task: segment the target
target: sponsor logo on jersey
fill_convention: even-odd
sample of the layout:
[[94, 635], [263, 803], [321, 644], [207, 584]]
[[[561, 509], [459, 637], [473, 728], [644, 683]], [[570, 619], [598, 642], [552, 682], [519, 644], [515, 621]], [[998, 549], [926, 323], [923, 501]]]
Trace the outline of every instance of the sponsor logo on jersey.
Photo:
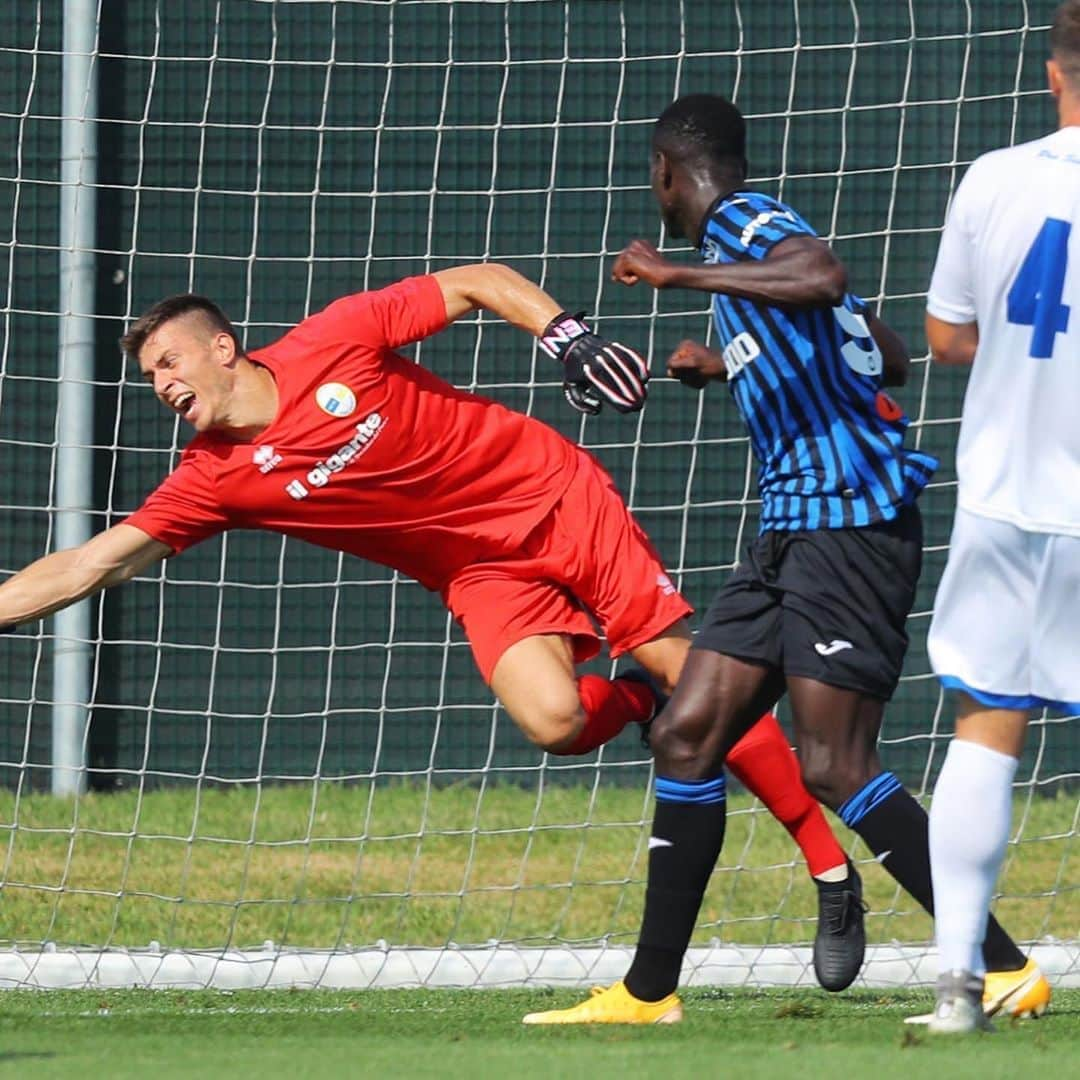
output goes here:
[[758, 213], [743, 229], [740, 235], [740, 242], [745, 247], [749, 247], [750, 243], [758, 229], [776, 218], [782, 218], [794, 222], [794, 216], [787, 210], [772, 210]]
[[656, 585], [664, 595], [673, 595], [676, 591], [675, 587], [669, 577], [663, 573], [657, 574]]
[[262, 474], [267, 474], [280, 464], [282, 459], [281, 455], [276, 453], [273, 447], [264, 445], [256, 448], [253, 453], [252, 460]]
[[673, 842], [667, 839], [654, 836], [650, 836], [648, 842], [648, 850], [651, 851], [658, 848], [672, 847], [674, 846]]
[[714, 264], [722, 261], [722, 249], [719, 243], [711, 237], [705, 236], [702, 241], [702, 254], [703, 260], [707, 263]]
[[319, 386], [315, 393], [316, 402], [321, 410], [334, 417], [347, 417], [356, 410], [356, 400], [355, 396], [349, 387], [340, 383], [328, 383]]
[[853, 649], [854, 647], [850, 641], [839, 639], [834, 639], [827, 644], [820, 642], [816, 642], [814, 646], [816, 652], [823, 657], [827, 657], [846, 649]]
[[1043, 148], [1036, 157], [1062, 161], [1069, 164], [1080, 164], [1080, 156], [1072, 152], [1060, 154], [1047, 148]]
[[722, 355], [729, 380], [733, 379], [750, 363], [761, 355], [761, 349], [755, 339], [749, 332], [743, 331], [737, 335], [722, 351]]
[[387, 419], [377, 412], [373, 412], [365, 419], [356, 424], [354, 436], [334, 452], [318, 462], [307, 474], [303, 481], [295, 480], [286, 485], [285, 490], [293, 498], [299, 500], [304, 498], [310, 493], [309, 488], [320, 488], [326, 486], [332, 477], [358, 458], [368, 450], [385, 425]]

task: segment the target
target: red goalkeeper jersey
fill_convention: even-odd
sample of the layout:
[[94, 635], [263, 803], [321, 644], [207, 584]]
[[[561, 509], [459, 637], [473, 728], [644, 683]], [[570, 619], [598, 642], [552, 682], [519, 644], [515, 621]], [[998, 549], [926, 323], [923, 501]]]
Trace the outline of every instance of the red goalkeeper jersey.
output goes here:
[[488, 399], [459, 390], [393, 350], [444, 329], [447, 321], [443, 293], [433, 276], [409, 278], [384, 289], [348, 296], [305, 320], [278, 341], [249, 355], [273, 373], [278, 391], [278, 414], [256, 442], [235, 442], [215, 432], [201, 433], [187, 446], [177, 467], [126, 521], [178, 552], [223, 530], [238, 528], [271, 530], [392, 567], [437, 590], [461, 567], [512, 553], [563, 494], [573, 476], [580, 450], [549, 426]]

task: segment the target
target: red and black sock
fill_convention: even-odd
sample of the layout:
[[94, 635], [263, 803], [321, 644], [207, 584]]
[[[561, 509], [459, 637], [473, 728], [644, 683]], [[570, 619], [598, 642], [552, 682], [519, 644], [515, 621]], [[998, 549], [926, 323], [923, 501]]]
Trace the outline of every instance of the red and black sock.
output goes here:
[[819, 805], [804, 786], [798, 761], [775, 716], [768, 712], [739, 740], [727, 756], [726, 766], [743, 785], [759, 799], [790, 833], [805, 857], [810, 874], [817, 875], [845, 864], [846, 858]]
[[586, 716], [585, 725], [575, 741], [567, 748], [552, 752], [567, 756], [585, 754], [614, 738], [630, 722], [644, 723], [650, 718], [655, 707], [655, 697], [646, 683], [625, 679], [608, 680], [596, 675], [587, 674], [578, 678], [579, 697]]

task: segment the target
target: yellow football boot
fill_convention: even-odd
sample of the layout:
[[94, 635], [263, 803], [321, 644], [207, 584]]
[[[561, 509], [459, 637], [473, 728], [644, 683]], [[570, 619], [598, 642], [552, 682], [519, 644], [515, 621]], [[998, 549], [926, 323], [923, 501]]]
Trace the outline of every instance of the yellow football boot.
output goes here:
[[590, 998], [568, 1009], [531, 1013], [523, 1017], [523, 1024], [657, 1024], [676, 1023], [682, 1020], [683, 1013], [681, 1002], [677, 995], [670, 994], [658, 1002], [646, 1002], [633, 997], [621, 980], [608, 988], [593, 987]]
[[983, 1009], [986, 1016], [1009, 1015], [1018, 1018], [1037, 1018], [1045, 1012], [1051, 999], [1051, 987], [1035, 961], [1029, 958], [1023, 969], [1012, 971], [986, 972], [983, 999]]

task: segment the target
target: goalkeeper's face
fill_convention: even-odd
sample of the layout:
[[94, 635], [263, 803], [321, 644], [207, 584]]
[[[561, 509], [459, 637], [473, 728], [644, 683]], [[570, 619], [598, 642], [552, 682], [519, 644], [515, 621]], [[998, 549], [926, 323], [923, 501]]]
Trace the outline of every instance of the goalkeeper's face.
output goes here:
[[168, 408], [201, 432], [211, 428], [227, 426], [233, 402], [237, 357], [235, 345], [230, 335], [216, 331], [197, 311], [170, 319], [147, 338], [139, 353], [139, 366], [144, 378], [151, 384], [158, 399]]

